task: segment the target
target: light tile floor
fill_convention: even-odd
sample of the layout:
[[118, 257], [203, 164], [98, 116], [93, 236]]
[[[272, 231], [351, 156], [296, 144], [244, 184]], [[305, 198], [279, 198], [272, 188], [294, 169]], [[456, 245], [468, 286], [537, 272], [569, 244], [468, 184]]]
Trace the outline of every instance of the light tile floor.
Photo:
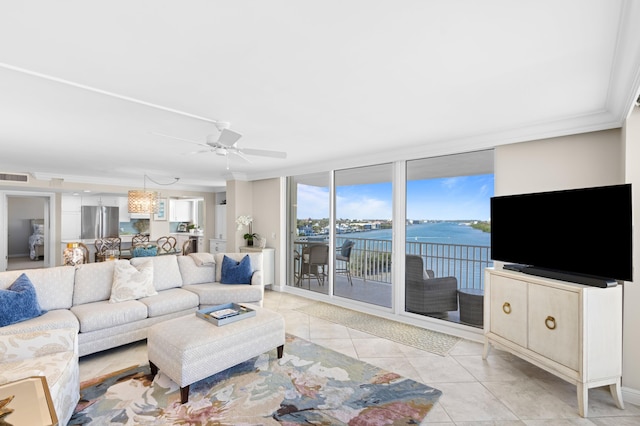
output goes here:
[[[510, 354], [493, 349], [487, 360], [482, 360], [482, 345], [464, 340], [458, 343], [448, 356], [444, 357], [420, 350], [303, 314], [294, 309], [313, 302], [309, 299], [285, 293], [266, 291], [264, 307], [281, 313], [285, 318], [287, 332], [360, 360], [397, 373], [441, 390], [443, 395], [422, 424], [431, 425], [554, 425], [613, 425], [617, 426], [640, 425], [640, 407], [627, 403], [622, 411], [615, 406], [607, 388], [592, 389], [589, 393], [589, 419], [580, 418], [577, 411], [576, 387]], [[146, 346], [144, 341], [80, 358], [81, 381], [131, 366], [147, 363]]]

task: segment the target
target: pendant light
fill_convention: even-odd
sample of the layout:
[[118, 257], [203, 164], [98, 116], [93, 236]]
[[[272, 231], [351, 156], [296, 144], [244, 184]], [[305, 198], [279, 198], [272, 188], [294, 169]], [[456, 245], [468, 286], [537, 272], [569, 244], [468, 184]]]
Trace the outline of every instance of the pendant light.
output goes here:
[[153, 180], [145, 174], [144, 177], [143, 190], [132, 190], [128, 191], [128, 213], [144, 213], [153, 214], [158, 212], [159, 204], [159, 194], [155, 191], [146, 191], [146, 180], [148, 179], [157, 184], [166, 185], [171, 185], [177, 183], [180, 178], [175, 177], [173, 182], [165, 184], [162, 184]]

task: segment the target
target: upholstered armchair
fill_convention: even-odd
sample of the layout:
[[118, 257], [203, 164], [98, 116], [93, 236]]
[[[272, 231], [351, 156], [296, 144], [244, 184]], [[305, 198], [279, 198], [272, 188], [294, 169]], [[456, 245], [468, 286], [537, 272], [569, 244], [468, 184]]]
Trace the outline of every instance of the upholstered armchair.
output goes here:
[[435, 278], [433, 272], [424, 270], [423, 262], [421, 256], [407, 255], [406, 260], [405, 285], [405, 303], [407, 311], [420, 314], [439, 313], [458, 310], [457, 281], [456, 277], [447, 277]]
[[[74, 411], [80, 397], [79, 392], [78, 333], [76, 329], [50, 329], [14, 334], [8, 334], [0, 335], [0, 384], [8, 383], [32, 376], [45, 376], [60, 425], [66, 425]], [[8, 417], [9, 423], [12, 418]]]

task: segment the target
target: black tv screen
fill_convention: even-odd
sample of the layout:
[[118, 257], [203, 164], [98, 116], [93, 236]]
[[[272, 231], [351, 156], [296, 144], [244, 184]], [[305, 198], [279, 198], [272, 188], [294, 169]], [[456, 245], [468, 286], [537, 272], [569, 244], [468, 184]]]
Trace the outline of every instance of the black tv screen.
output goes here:
[[573, 274], [593, 276], [616, 280], [632, 281], [632, 197], [630, 184], [618, 185], [559, 191], [492, 197], [491, 202], [491, 256], [493, 260], [554, 270]]

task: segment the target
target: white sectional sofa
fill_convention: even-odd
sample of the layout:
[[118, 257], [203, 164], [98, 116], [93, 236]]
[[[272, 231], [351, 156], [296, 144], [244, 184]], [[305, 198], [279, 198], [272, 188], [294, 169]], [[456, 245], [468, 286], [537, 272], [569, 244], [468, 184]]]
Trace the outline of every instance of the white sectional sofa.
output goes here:
[[[115, 266], [115, 261], [85, 264], [77, 267], [67, 266], [39, 269], [0, 272], [0, 288], [7, 289], [24, 271], [36, 289], [38, 304], [47, 312], [40, 316], [0, 328], [0, 384], [30, 375], [45, 375], [49, 381], [49, 371], [65, 371], [61, 378], [52, 377], [49, 383], [61, 424], [66, 424], [78, 400], [78, 357], [144, 339], [150, 326], [166, 320], [193, 313], [198, 309], [231, 302], [262, 305], [264, 291], [261, 253], [219, 253], [214, 255], [197, 254], [186, 256], [167, 255], [132, 259], [129, 264], [137, 267], [150, 260], [153, 265], [153, 286], [157, 294], [146, 297], [114, 303], [110, 302]], [[27, 368], [17, 368], [8, 348], [19, 340], [28, 347], [29, 340], [55, 336], [61, 333], [68, 335], [70, 329], [73, 336], [73, 344], [60, 352], [66, 352], [67, 356], [47, 354], [51, 362], [41, 362], [29, 373]], [[248, 255], [251, 261], [251, 284], [220, 284], [222, 259], [225, 255], [237, 261]], [[37, 356], [24, 349], [20, 362], [24, 365]]]

